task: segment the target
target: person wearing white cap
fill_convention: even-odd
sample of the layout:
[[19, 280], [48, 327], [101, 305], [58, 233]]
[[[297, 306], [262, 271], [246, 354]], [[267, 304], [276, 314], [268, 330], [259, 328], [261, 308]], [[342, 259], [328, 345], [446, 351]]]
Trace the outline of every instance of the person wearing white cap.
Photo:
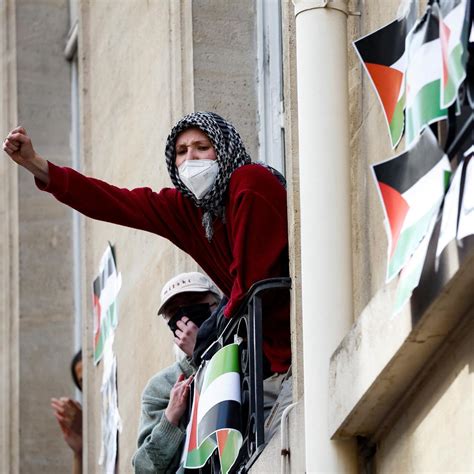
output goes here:
[[141, 411], [138, 438], [138, 448], [132, 460], [136, 474], [175, 472], [179, 463], [179, 447], [184, 439], [186, 426], [183, 415], [186, 410], [190, 384], [195, 370], [190, 358], [192, 354], [198, 329], [202, 322], [209, 317], [221, 299], [219, 290], [208, 277], [198, 272], [190, 272], [177, 275], [166, 283], [161, 292], [161, 303], [158, 314], [163, 316], [174, 335], [175, 344], [186, 354], [172, 365], [155, 374], [148, 382], [142, 394]]

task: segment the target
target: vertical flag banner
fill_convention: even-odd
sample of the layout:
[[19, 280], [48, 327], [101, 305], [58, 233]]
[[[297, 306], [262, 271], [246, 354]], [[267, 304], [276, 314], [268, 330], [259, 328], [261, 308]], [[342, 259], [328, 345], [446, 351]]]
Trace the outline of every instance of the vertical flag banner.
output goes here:
[[440, 231], [436, 253], [436, 257], [438, 258], [449, 243], [456, 238], [458, 218], [459, 204], [461, 185], [461, 179], [464, 162], [461, 162], [458, 166], [451, 181], [449, 188], [444, 200], [443, 212]]
[[433, 4], [433, 9], [437, 10], [437, 14], [440, 24], [440, 42], [442, 53], [442, 76], [441, 99], [441, 107], [449, 107], [456, 99], [459, 87], [466, 76], [467, 45], [470, 26], [469, 3], [467, 0], [445, 0], [441, 2]]
[[191, 418], [187, 428], [187, 434], [181, 462], [181, 468], [192, 469], [199, 469], [204, 465], [217, 448], [222, 473], [227, 474], [237, 459], [243, 441], [241, 430], [241, 405], [239, 352], [238, 344], [229, 344], [218, 351], [210, 360], [205, 362], [198, 371], [194, 380], [194, 391]]
[[94, 340], [93, 338], [94, 358], [95, 365], [101, 360], [107, 339], [112, 336], [115, 329], [118, 323], [116, 299], [121, 286], [121, 275], [117, 272], [114, 258], [111, 246], [109, 245], [103, 255], [100, 262], [98, 274], [93, 283]]
[[447, 117], [447, 108], [441, 105], [441, 94], [443, 70], [443, 64], [440, 35], [440, 23], [437, 15], [438, 11], [437, 5], [433, 6], [428, 6], [425, 14], [417, 23], [407, 38], [408, 65], [406, 71], [406, 105], [405, 114], [406, 128], [406, 143], [408, 148], [416, 141], [419, 134], [426, 126]]
[[409, 300], [414, 290], [418, 285], [420, 281], [424, 264], [425, 262], [429, 244], [437, 219], [437, 214], [433, 214], [426, 233], [418, 247], [408, 261], [406, 265], [401, 271], [395, 296], [395, 302], [393, 314], [394, 315], [398, 314]]
[[405, 43], [407, 35], [414, 24], [416, 19], [417, 2], [412, 1], [407, 15], [390, 23], [376, 31], [354, 42], [354, 46], [362, 63], [371, 80], [383, 109], [393, 148], [398, 144], [403, 134], [404, 122], [405, 93], [404, 78], [407, 65], [407, 59]]
[[437, 216], [451, 175], [451, 170], [448, 158], [439, 147], [433, 132], [428, 128], [423, 133], [414, 147], [407, 151], [392, 158], [372, 166], [373, 175], [376, 180], [379, 196], [383, 206], [385, 217], [385, 224], [388, 240], [388, 258], [386, 278], [387, 282], [391, 281], [402, 269], [407, 263], [429, 231], [433, 216]]
[[122, 431], [122, 424], [118, 408], [117, 379], [117, 361], [112, 349], [113, 341], [113, 335], [107, 341], [103, 357], [104, 363], [101, 391], [102, 398], [101, 417], [101, 425], [102, 441], [100, 454], [98, 463], [102, 468], [102, 473], [107, 474], [114, 473], [116, 464], [117, 456], [118, 440], [117, 433]]
[[457, 239], [460, 240], [468, 236], [474, 234], [474, 158], [474, 154], [470, 158], [466, 158], [465, 163], [466, 163], [465, 178], [463, 190], [462, 200], [460, 204], [459, 221], [457, 235]]

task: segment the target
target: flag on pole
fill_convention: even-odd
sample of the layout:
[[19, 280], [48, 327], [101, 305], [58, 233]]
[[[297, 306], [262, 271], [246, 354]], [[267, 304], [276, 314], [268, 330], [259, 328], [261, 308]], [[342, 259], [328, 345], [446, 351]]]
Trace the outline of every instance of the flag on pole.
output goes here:
[[238, 344], [230, 344], [219, 350], [209, 361], [205, 361], [198, 371], [194, 380], [194, 392], [191, 418], [187, 428], [187, 434], [182, 459], [182, 467], [189, 469], [199, 469], [204, 465], [217, 448], [222, 473], [226, 474], [231, 468], [236, 460], [243, 442], [241, 431], [240, 369]]
[[423, 132], [415, 146], [403, 153], [387, 160], [372, 166], [373, 175], [376, 181], [380, 199], [384, 208], [386, 229], [388, 240], [388, 258], [386, 278], [387, 282], [392, 280], [403, 268], [414, 253], [429, 230], [433, 217], [438, 214], [451, 174], [451, 170], [448, 158], [439, 147], [432, 131], [428, 128]]
[[380, 102], [383, 108], [393, 148], [398, 144], [403, 134], [404, 122], [405, 93], [404, 78], [407, 62], [405, 42], [408, 33], [415, 23], [417, 2], [412, 1], [407, 15], [390, 23], [370, 34], [354, 42], [355, 49], [374, 87]]
[[441, 94], [443, 70], [443, 63], [440, 36], [440, 23], [437, 15], [438, 11], [436, 6], [428, 6], [425, 14], [416, 24], [407, 37], [408, 64], [406, 71], [406, 107], [405, 111], [406, 129], [406, 143], [408, 148], [416, 141], [419, 134], [426, 126], [447, 117], [447, 108], [441, 105]]
[[445, 1], [433, 4], [433, 8], [439, 19], [440, 25], [440, 42], [442, 53], [442, 77], [441, 100], [441, 107], [449, 107], [456, 99], [459, 87], [466, 76], [467, 45], [470, 26], [469, 3], [467, 0], [445, 0]]

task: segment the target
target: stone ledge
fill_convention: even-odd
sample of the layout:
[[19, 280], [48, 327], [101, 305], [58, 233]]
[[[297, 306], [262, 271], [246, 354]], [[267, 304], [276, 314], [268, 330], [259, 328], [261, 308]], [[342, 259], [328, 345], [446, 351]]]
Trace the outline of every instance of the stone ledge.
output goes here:
[[412, 315], [408, 311], [388, 321], [385, 311], [380, 311], [391, 299], [386, 288], [377, 294], [331, 357], [329, 387], [330, 394], [329, 421], [330, 436], [334, 439], [343, 439], [355, 436], [373, 437], [382, 426], [388, 413], [414, 385], [420, 373], [451, 334], [470, 314], [474, 301], [471, 290], [474, 286], [474, 254], [471, 254], [458, 270], [423, 314], [416, 324], [412, 324]]

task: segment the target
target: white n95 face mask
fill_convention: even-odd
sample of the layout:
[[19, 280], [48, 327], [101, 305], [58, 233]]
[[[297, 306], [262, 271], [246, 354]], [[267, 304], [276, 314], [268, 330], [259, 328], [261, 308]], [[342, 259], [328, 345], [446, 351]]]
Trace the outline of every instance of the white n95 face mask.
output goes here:
[[178, 173], [181, 180], [186, 187], [194, 194], [197, 199], [200, 199], [210, 190], [214, 183], [218, 173], [218, 164], [216, 160], [201, 159], [199, 160], [187, 160], [178, 167]]

